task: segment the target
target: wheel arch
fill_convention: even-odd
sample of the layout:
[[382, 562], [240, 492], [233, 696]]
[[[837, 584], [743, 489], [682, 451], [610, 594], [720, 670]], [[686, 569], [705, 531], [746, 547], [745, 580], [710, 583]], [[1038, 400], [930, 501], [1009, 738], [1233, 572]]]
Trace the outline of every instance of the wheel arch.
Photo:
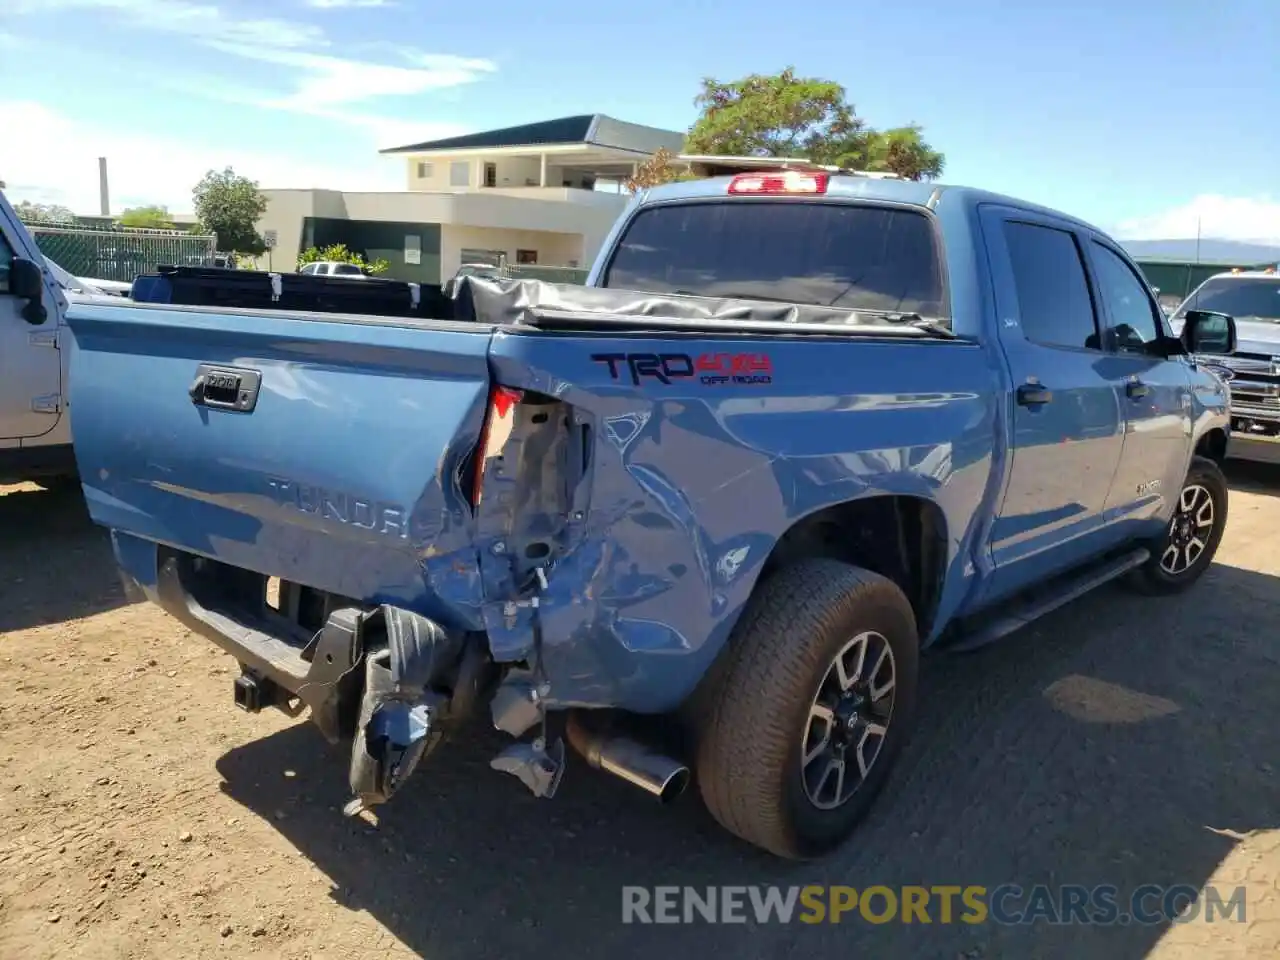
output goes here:
[[936, 501], [912, 494], [877, 494], [827, 505], [799, 518], [778, 538], [763, 565], [755, 590], [777, 569], [808, 557], [827, 557], [858, 566], [887, 577], [903, 590], [915, 614], [920, 636], [928, 636], [936, 615], [948, 563], [948, 532], [945, 514]]
[[1195, 455], [1205, 457], [1220, 466], [1225, 462], [1228, 443], [1227, 431], [1220, 427], [1215, 427], [1208, 430], [1197, 440], [1194, 450]]

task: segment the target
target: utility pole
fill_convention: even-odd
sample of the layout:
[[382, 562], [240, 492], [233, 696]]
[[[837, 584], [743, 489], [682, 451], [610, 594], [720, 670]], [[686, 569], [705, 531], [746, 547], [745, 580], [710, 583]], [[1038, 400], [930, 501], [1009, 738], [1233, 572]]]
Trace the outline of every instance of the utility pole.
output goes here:
[[110, 209], [107, 164], [107, 158], [103, 157], [98, 157], [99, 177], [100, 207], [100, 214], [104, 217], [110, 217]]

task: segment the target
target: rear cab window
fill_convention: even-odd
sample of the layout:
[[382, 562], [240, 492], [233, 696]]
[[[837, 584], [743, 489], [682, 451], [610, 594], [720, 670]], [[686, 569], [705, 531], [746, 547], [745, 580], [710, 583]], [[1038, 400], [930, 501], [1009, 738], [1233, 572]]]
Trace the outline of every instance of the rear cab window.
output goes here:
[[932, 219], [925, 213], [886, 204], [791, 200], [773, 201], [749, 199], [659, 204], [640, 211], [628, 225], [602, 277], [602, 286], [653, 293], [768, 300], [873, 312], [913, 313], [946, 324], [948, 316], [940, 245]]

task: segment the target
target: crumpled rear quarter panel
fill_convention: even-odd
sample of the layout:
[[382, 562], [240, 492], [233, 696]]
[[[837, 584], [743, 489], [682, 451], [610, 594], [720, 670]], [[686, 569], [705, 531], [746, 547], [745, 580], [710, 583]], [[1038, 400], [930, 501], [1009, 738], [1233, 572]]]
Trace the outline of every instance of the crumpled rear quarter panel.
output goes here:
[[[969, 546], [976, 525], [997, 492], [992, 463], [1001, 433], [989, 355], [979, 347], [961, 342], [892, 342], [827, 338], [693, 339], [499, 333], [490, 351], [495, 382], [556, 396], [591, 425], [594, 441], [586, 510], [571, 526], [567, 549], [556, 559], [542, 603], [545, 667], [552, 705], [611, 706], [647, 713], [670, 710], [686, 697], [726, 641], [774, 544], [797, 520], [828, 505], [879, 494], [910, 494], [936, 502], [947, 519], [948, 575], [939, 617], [958, 606], [970, 581]], [[706, 385], [696, 378], [635, 384], [624, 367], [613, 380], [608, 365], [591, 359], [602, 353], [768, 354], [772, 383]], [[487, 622], [495, 658], [512, 661], [530, 655], [527, 609], [511, 627], [495, 611]]]

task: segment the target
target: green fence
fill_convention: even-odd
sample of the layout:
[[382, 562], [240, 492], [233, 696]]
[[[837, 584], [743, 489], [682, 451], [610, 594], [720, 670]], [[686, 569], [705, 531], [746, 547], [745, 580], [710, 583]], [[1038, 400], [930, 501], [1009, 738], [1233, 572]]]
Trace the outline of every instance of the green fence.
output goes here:
[[28, 227], [42, 253], [74, 276], [86, 279], [99, 279], [131, 282], [138, 274], [152, 272], [160, 265], [212, 265], [217, 238], [174, 231], [124, 228], [106, 229], [90, 229], [27, 223]]
[[583, 285], [586, 281], [589, 271], [586, 269], [560, 266], [516, 265], [506, 263], [499, 269], [503, 278], [520, 279], [530, 279], [548, 282]]
[[1262, 264], [1213, 262], [1203, 263], [1136, 258], [1135, 262], [1146, 278], [1149, 284], [1160, 291], [1161, 302], [1179, 303], [1188, 296], [1204, 281], [1217, 274], [1230, 272], [1234, 270], [1262, 270], [1277, 266], [1271, 263]]

